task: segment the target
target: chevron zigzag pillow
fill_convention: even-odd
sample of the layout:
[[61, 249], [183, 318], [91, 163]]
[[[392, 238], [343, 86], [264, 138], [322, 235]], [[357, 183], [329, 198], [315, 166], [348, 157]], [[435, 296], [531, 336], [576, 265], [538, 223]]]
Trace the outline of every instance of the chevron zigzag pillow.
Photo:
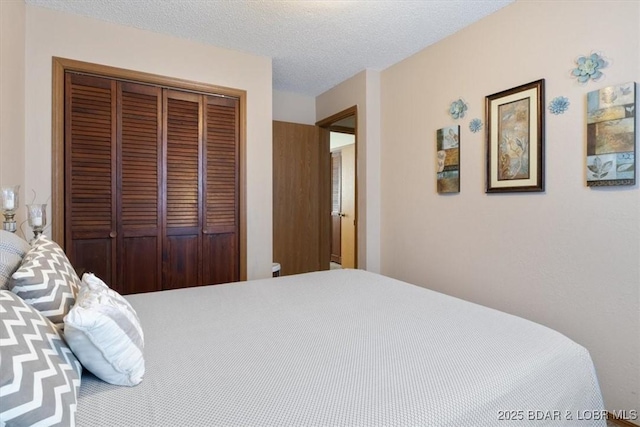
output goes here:
[[8, 288], [23, 299], [30, 305], [37, 309], [57, 326], [62, 327], [64, 317], [69, 311], [73, 305], [80, 285], [80, 280], [64, 252], [60, 246], [42, 235], [25, 256], [21, 265], [13, 274], [8, 283]]
[[0, 289], [6, 289], [8, 280], [20, 265], [24, 256], [31, 248], [31, 247], [27, 241], [14, 234], [0, 229]]
[[64, 319], [64, 336], [68, 344], [85, 368], [104, 381], [117, 385], [134, 386], [141, 382], [146, 369], [143, 356], [144, 336], [137, 314], [128, 301], [93, 274], [85, 273], [82, 278], [82, 282], [76, 303]]
[[2, 350], [2, 362], [0, 368], [0, 425], [15, 426], [50, 426], [55, 425], [74, 426], [78, 395], [81, 379], [81, 366], [52, 323], [37, 310], [27, 304], [18, 296], [7, 290], [0, 290], [0, 346]]

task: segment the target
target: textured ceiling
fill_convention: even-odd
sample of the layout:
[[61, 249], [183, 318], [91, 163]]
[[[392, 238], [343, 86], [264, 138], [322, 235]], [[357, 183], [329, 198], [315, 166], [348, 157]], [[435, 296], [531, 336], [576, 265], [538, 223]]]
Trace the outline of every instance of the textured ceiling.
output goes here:
[[419, 1], [399, 0], [317, 1], [305, 0], [283, 1], [266, 0], [258, 1], [232, 0], [25, 0], [29, 4], [92, 17], [103, 20], [211, 44], [217, 46], [271, 57], [273, 61], [273, 89], [315, 96], [365, 69], [382, 70], [514, 1], [510, 0], [425, 0]]

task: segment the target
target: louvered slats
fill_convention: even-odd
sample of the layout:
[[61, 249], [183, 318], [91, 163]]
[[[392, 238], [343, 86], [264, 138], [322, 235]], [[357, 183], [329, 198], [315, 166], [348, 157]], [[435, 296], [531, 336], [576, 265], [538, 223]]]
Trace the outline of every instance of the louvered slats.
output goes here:
[[239, 279], [239, 108], [237, 99], [216, 97], [136, 83], [70, 73], [65, 78], [65, 245], [75, 266], [97, 273], [120, 293], [133, 293], [234, 281]]
[[206, 228], [208, 232], [232, 232], [236, 230], [238, 217], [238, 176], [237, 111], [237, 106], [235, 102], [228, 105], [217, 105], [215, 99], [209, 98], [206, 111], [206, 201], [205, 208]]
[[167, 100], [167, 122], [166, 185], [166, 224], [168, 228], [177, 227], [199, 227], [199, 185], [199, 102], [171, 98]]
[[158, 211], [159, 197], [158, 190], [160, 177], [158, 169], [158, 154], [159, 150], [158, 137], [158, 94], [153, 95], [133, 92], [123, 89], [121, 98], [121, 217], [122, 227], [127, 230], [157, 228], [158, 224]]
[[70, 152], [68, 168], [70, 168], [70, 211], [74, 232], [83, 232], [110, 231], [113, 223], [112, 164], [112, 149], [111, 142], [113, 134], [112, 110], [113, 106], [113, 88], [109, 83], [86, 77], [75, 76], [69, 80], [68, 90], [71, 108], [68, 117], [68, 127], [67, 132]]

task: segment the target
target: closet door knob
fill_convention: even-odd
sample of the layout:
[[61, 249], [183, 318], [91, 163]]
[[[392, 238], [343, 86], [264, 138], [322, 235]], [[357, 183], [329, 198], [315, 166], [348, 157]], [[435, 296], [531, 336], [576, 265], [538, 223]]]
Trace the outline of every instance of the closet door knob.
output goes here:
[[117, 236], [117, 232], [116, 231], [112, 231], [109, 233], [109, 237], [113, 239], [114, 238]]

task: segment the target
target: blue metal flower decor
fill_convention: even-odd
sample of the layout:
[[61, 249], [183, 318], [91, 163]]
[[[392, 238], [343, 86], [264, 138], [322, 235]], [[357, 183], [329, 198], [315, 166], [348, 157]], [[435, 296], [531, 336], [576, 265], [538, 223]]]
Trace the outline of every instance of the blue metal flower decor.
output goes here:
[[597, 81], [603, 77], [604, 75], [601, 70], [607, 67], [608, 63], [604, 57], [598, 53], [593, 53], [588, 56], [581, 56], [576, 59], [576, 65], [578, 66], [571, 71], [572, 76], [576, 78], [580, 84], [585, 84], [590, 80]]
[[477, 118], [474, 118], [469, 124], [469, 128], [471, 132], [476, 133], [480, 131], [483, 125], [481, 120]]
[[562, 114], [568, 110], [570, 103], [567, 97], [562, 96], [558, 96], [551, 101], [549, 105], [549, 110], [552, 114], [557, 115]]
[[455, 119], [464, 118], [466, 112], [468, 108], [467, 104], [466, 104], [462, 98], [459, 98], [459, 99], [453, 102], [452, 103], [449, 109], [449, 113], [452, 118]]

